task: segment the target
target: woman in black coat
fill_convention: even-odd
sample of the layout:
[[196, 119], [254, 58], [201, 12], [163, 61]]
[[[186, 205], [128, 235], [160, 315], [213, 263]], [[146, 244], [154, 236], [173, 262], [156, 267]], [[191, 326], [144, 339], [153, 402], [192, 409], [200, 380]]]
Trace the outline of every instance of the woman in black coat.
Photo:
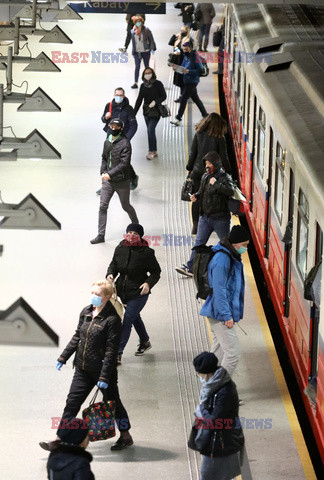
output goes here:
[[[91, 290], [91, 303], [81, 311], [76, 331], [68, 344], [57, 360], [56, 369], [60, 371], [73, 354], [75, 354], [74, 361], [75, 371], [67, 398], [65, 407], [61, 419], [68, 419], [76, 416], [92, 389], [96, 386], [102, 391], [104, 401], [113, 399], [116, 403], [115, 418], [120, 432], [120, 437], [115, 444], [111, 446], [111, 450], [121, 450], [133, 444], [132, 438], [129, 432], [131, 428], [127, 412], [121, 401], [118, 390], [117, 357], [121, 331], [121, 319], [113, 306], [114, 300], [110, 301], [113, 295], [113, 286], [110, 280], [94, 281]], [[41, 442], [40, 446], [48, 451], [53, 442]]]
[[[188, 162], [186, 169], [191, 173], [191, 177], [193, 181], [193, 191], [197, 192], [199, 189], [202, 176], [205, 172], [205, 165], [202, 159], [208, 152], [215, 151], [220, 155], [224, 169], [227, 173], [231, 173], [231, 168], [228, 156], [225, 135], [227, 131], [227, 122], [218, 114], [213, 112], [199, 122], [195, 127], [196, 133], [193, 139]], [[199, 218], [200, 203], [198, 201], [192, 204], [192, 213], [193, 225], [192, 234], [196, 234]]]
[[188, 443], [189, 448], [200, 452], [202, 456], [201, 473], [201, 480], [231, 480], [241, 473], [239, 453], [243, 454], [244, 438], [239, 419], [239, 401], [235, 383], [231, 379], [227, 371], [222, 367], [218, 367], [218, 359], [212, 352], [203, 352], [194, 359], [193, 364], [202, 384], [200, 395], [200, 403], [197, 407], [195, 413], [196, 419]]
[[96, 480], [91, 470], [90, 463], [92, 461], [92, 455], [86, 449], [89, 443], [88, 428], [86, 421], [78, 418], [73, 418], [61, 423], [58, 433], [58, 440], [51, 443], [50, 450], [51, 452], [48, 459], [47, 466], [48, 480]]
[[152, 68], [146, 68], [143, 73], [142, 78], [143, 82], [141, 85], [137, 100], [136, 101], [134, 109], [136, 115], [144, 99], [143, 112], [144, 117], [147, 127], [149, 151], [146, 157], [149, 161], [158, 155], [157, 150], [157, 143], [155, 131], [161, 116], [159, 109], [159, 105], [166, 99], [166, 93], [163, 85], [161, 81], [157, 80], [156, 74]]
[[161, 269], [157, 260], [153, 249], [149, 248], [148, 243], [143, 239], [144, 231], [142, 226], [138, 224], [130, 224], [127, 228], [124, 240], [116, 247], [113, 258], [107, 270], [107, 278], [113, 280], [119, 274], [116, 284], [117, 294], [126, 305], [121, 336], [118, 353], [118, 363], [120, 364], [124, 349], [129, 339], [133, 324], [140, 340], [135, 356], [139, 356], [151, 348], [148, 334], [140, 314], [146, 303], [152, 288], [159, 280]]

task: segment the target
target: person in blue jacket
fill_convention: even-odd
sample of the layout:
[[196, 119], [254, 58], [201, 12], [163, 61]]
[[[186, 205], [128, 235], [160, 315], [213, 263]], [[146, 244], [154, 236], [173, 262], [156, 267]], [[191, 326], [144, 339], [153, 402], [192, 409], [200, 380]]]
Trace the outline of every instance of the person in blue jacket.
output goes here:
[[[105, 125], [103, 129], [106, 132], [108, 140], [109, 135], [113, 133], [109, 126], [110, 120], [116, 118], [122, 120], [124, 127], [124, 133], [125, 137], [131, 140], [137, 131], [138, 126], [133, 107], [129, 104], [129, 100], [125, 95], [125, 90], [121, 87], [119, 87], [114, 90], [114, 99], [106, 104], [101, 120]], [[136, 174], [131, 164], [130, 167], [130, 181], [131, 179], [130, 189], [133, 190], [137, 188], [139, 178]], [[101, 189], [96, 192], [99, 196], [101, 193]]]
[[176, 126], [180, 125], [188, 100], [190, 97], [200, 110], [202, 116], [204, 117], [209, 116], [204, 106], [197, 93], [197, 87], [200, 77], [200, 73], [203, 68], [203, 66], [199, 60], [193, 47], [192, 42], [187, 42], [182, 45], [182, 49], [184, 54], [184, 59], [181, 66], [185, 68], [183, 72], [183, 83], [184, 85], [182, 95], [178, 112], [174, 119], [171, 123]]
[[241, 255], [246, 251], [250, 240], [249, 232], [240, 225], [235, 225], [231, 230], [229, 236], [224, 238], [215, 246], [212, 249], [215, 253], [208, 265], [208, 274], [209, 282], [212, 292], [207, 298], [199, 314], [207, 317], [209, 322], [213, 337], [213, 342], [211, 350], [218, 358], [221, 366], [227, 370], [231, 377], [240, 359], [240, 344], [234, 326], [243, 318], [244, 302], [244, 289], [245, 285], [244, 281], [243, 266], [241, 259]]

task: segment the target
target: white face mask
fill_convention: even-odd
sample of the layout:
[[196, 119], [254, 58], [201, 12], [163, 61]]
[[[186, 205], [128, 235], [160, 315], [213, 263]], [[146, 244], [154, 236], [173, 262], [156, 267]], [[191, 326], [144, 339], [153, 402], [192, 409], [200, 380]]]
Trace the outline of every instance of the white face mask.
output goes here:
[[146, 80], [150, 80], [152, 78], [152, 74], [145, 74], [144, 77]]

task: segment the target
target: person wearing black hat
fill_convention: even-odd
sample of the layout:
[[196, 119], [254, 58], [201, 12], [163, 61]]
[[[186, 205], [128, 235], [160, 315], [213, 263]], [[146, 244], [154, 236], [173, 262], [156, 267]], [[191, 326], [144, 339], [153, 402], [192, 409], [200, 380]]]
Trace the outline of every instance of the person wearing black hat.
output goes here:
[[[195, 246], [207, 245], [206, 244], [214, 230], [220, 239], [229, 234], [231, 217], [228, 205], [228, 200], [234, 193], [234, 184], [231, 176], [224, 171], [221, 156], [215, 151], [207, 153], [202, 160], [205, 165], [205, 173], [203, 174], [198, 192], [190, 196], [192, 202], [199, 200], [200, 204], [199, 211], [199, 218]], [[192, 250], [191, 256], [187, 263], [182, 265], [182, 267], [176, 267], [176, 271], [184, 276], [193, 277], [193, 266], [195, 250]]]
[[118, 353], [118, 364], [121, 364], [122, 355], [130, 336], [133, 324], [139, 338], [139, 344], [135, 356], [142, 356], [146, 351], [152, 348], [148, 334], [140, 314], [146, 303], [153, 287], [158, 281], [160, 277], [161, 269], [156, 257], [153, 249], [149, 247], [147, 241], [143, 238], [144, 232], [142, 225], [133, 223], [126, 228], [126, 234], [124, 238], [115, 249], [114, 255], [107, 271], [106, 278], [113, 281], [115, 277], [119, 274], [116, 284], [117, 294], [126, 305], [121, 336]]
[[100, 171], [102, 182], [100, 201], [98, 225], [98, 235], [90, 241], [91, 245], [105, 242], [105, 236], [107, 217], [107, 212], [110, 201], [115, 192], [118, 194], [122, 207], [128, 214], [132, 222], [138, 223], [137, 213], [129, 201], [130, 193], [130, 165], [132, 149], [130, 142], [123, 133], [124, 124], [121, 119], [115, 118], [110, 121], [109, 126], [111, 132], [104, 144], [101, 167]]
[[94, 480], [95, 478], [91, 470], [90, 463], [92, 460], [92, 456], [86, 449], [89, 443], [88, 428], [86, 421], [78, 418], [72, 418], [61, 423], [57, 433], [59, 439], [51, 443], [50, 448], [50, 453], [47, 464], [48, 479], [53, 480], [72, 480], [77, 478], [79, 480]]
[[242, 458], [244, 442], [244, 435], [239, 420], [239, 401], [236, 386], [225, 369], [218, 365], [218, 358], [212, 352], [203, 352], [193, 359], [193, 364], [202, 384], [200, 392], [199, 404], [196, 409], [195, 414], [196, 419], [192, 429], [188, 443], [189, 448], [200, 452], [202, 456], [201, 473], [201, 480], [231, 480], [241, 473]]
[[184, 54], [184, 59], [181, 66], [184, 67], [183, 74], [183, 81], [184, 87], [182, 91], [180, 104], [178, 112], [174, 119], [170, 123], [176, 126], [180, 125], [187, 103], [190, 98], [197, 106], [203, 118], [209, 115], [208, 114], [197, 92], [197, 86], [200, 80], [200, 72], [203, 68], [203, 66], [196, 55], [196, 51], [193, 48], [192, 42], [187, 42], [182, 45], [182, 49]]
[[235, 225], [231, 230], [230, 234], [219, 242], [216, 246], [212, 247], [214, 254], [208, 266], [208, 274], [209, 282], [212, 292], [207, 298], [199, 314], [207, 317], [209, 322], [213, 337], [213, 343], [211, 349], [217, 356], [220, 360], [221, 364], [228, 372], [232, 376], [240, 358], [240, 347], [239, 340], [234, 327], [243, 317], [244, 305], [244, 290], [245, 286], [242, 261], [241, 256], [247, 249], [250, 239], [249, 232], [243, 227], [239, 225]]

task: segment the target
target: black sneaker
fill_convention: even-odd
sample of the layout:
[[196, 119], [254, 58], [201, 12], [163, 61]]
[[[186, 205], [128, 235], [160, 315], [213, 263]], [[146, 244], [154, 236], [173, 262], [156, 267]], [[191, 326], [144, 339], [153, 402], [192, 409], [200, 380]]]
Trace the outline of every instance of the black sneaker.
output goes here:
[[135, 83], [130, 87], [133, 89], [137, 89], [138, 88], [138, 84], [136, 83]]
[[130, 188], [130, 190], [135, 190], [137, 188], [138, 184], [139, 176], [137, 175], [135, 175], [135, 177], [131, 179]]
[[179, 273], [185, 276], [189, 277], [193, 277], [193, 272], [186, 266], [188, 265], [182, 265], [182, 267], [176, 267], [175, 270]]
[[181, 97], [177, 98], [175, 101], [174, 99], [174, 103], [180, 103], [181, 101]]
[[150, 341], [148, 341], [144, 343], [140, 343], [136, 352], [135, 351], [135, 356], [140, 356], [144, 354], [144, 353], [152, 348]]
[[92, 244], [104, 243], [105, 241], [105, 240], [104, 236], [100, 235], [96, 235], [98, 236], [96, 237], [89, 242]]

